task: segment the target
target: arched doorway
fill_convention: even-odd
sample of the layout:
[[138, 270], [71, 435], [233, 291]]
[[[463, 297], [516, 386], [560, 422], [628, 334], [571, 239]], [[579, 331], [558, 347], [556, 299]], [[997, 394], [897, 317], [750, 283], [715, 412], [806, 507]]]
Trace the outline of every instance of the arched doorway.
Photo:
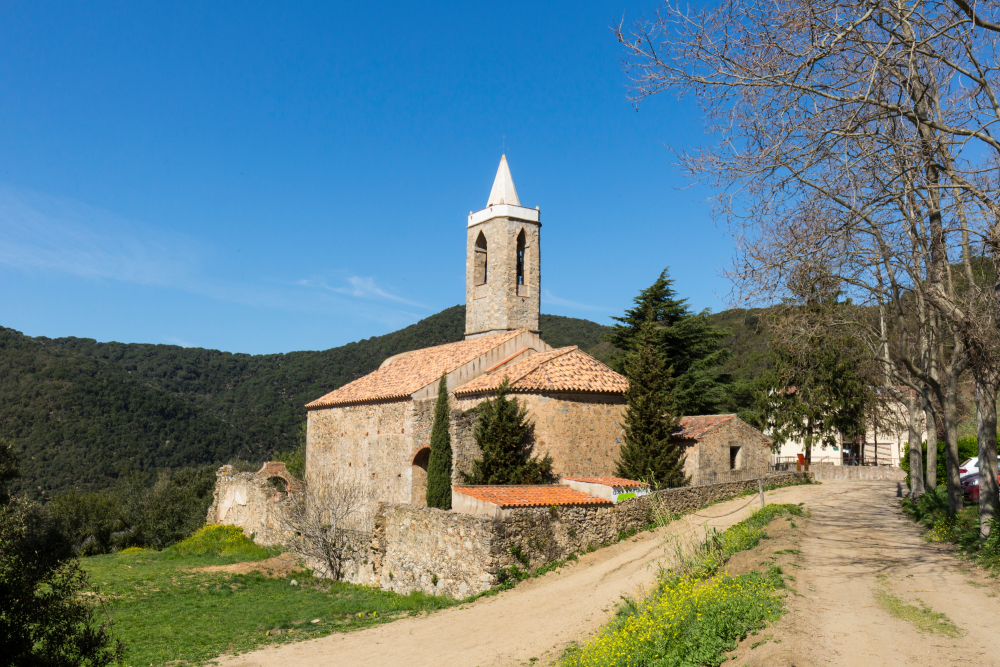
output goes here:
[[427, 470], [429, 462], [430, 447], [424, 447], [417, 451], [412, 460], [411, 469], [411, 504], [422, 507], [426, 505]]

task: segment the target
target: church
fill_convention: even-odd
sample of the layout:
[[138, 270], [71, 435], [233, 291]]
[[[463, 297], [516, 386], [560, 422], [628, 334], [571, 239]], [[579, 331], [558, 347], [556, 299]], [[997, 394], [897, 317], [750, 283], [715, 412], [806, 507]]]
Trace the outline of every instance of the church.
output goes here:
[[343, 471], [370, 482], [375, 501], [424, 505], [431, 429], [440, 378], [445, 375], [450, 396], [453, 485], [462, 483], [459, 471], [468, 471], [481, 453], [472, 436], [475, 414], [467, 411], [492, 396], [506, 376], [513, 396], [525, 407], [534, 426], [533, 454], [552, 456], [555, 476], [601, 477], [613, 475], [622, 440], [621, 422], [628, 384], [625, 378], [575, 346], [555, 349], [545, 342], [539, 329], [541, 265], [540, 209], [521, 206], [505, 155], [501, 160], [486, 207], [468, 215], [466, 231], [466, 324], [464, 341], [399, 354], [385, 360], [377, 370], [307, 404], [306, 483], [312, 488], [322, 488]]

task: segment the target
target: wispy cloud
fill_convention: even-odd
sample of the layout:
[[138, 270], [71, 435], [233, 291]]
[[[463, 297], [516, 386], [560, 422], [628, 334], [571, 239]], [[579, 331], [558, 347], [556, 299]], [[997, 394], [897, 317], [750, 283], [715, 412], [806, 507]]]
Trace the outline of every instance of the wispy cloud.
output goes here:
[[542, 295], [544, 303], [548, 305], [552, 305], [561, 306], [578, 310], [584, 310], [598, 312], [611, 312], [612, 309], [582, 303], [561, 298], [556, 296], [546, 289], [542, 289]]
[[107, 212], [70, 200], [58, 198], [26, 190], [0, 186], [0, 264], [15, 268], [66, 273], [82, 277], [111, 279], [150, 285], [175, 285], [190, 280], [197, 258], [192, 249], [195, 245], [176, 235], [170, 238], [148, 227], [119, 219]]
[[427, 308], [427, 306], [398, 296], [390, 293], [376, 285], [374, 278], [351, 275], [346, 278], [347, 285], [338, 287], [329, 285], [325, 280], [302, 280], [297, 283], [307, 287], [318, 287], [336, 293], [364, 299], [381, 299], [420, 308]]
[[[379, 322], [389, 326], [403, 326], [419, 319], [413, 308], [427, 309], [424, 305], [396, 295], [378, 285], [374, 277], [348, 276], [341, 285], [322, 280], [299, 281], [261, 278], [243, 279], [229, 275], [220, 276], [216, 267], [222, 264], [217, 252], [200, 240], [172, 230], [166, 231], [140, 222], [124, 219], [110, 212], [73, 200], [0, 184], [0, 266], [31, 272], [68, 275], [90, 280], [111, 280], [181, 290], [218, 301], [286, 311], [335, 313]], [[174, 344], [189, 346], [187, 341], [171, 339]], [[303, 292], [301, 285], [317, 288]]]

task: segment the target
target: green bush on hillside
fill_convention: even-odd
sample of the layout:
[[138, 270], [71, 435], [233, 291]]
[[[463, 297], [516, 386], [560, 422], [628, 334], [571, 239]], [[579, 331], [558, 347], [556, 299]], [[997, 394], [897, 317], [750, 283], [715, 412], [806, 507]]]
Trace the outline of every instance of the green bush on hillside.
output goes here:
[[130, 547], [164, 548], [186, 537], [204, 524], [213, 496], [216, 469], [215, 465], [198, 468], [163, 472], [152, 486], [147, 486], [146, 476], [138, 473], [128, 476], [111, 489], [93, 492], [67, 491], [54, 497], [44, 508], [59, 524], [81, 555], [94, 555], [108, 553]]

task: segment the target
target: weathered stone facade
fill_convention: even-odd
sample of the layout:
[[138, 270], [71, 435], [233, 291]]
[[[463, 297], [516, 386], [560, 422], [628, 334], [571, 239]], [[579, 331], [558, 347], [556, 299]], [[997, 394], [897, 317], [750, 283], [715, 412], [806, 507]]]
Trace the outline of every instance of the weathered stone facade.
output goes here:
[[[613, 476], [622, 441], [622, 430], [620, 424], [625, 406], [623, 397], [619, 394], [570, 394], [524, 393], [513, 395], [527, 409], [529, 418], [534, 425], [533, 438], [533, 450], [536, 455], [550, 454], [553, 459], [553, 472], [557, 477], [574, 476]], [[452, 446], [456, 473], [452, 479], [458, 484], [457, 470], [470, 470], [472, 461], [480, 457], [481, 452], [473, 436], [476, 414], [468, 411], [483, 401], [484, 397], [457, 399], [458, 414], [452, 413]]]
[[540, 305], [540, 223], [511, 217], [504, 216], [492, 218], [467, 227], [466, 298], [466, 336], [484, 335], [488, 333], [523, 328], [538, 334]]
[[435, 400], [423, 399], [351, 405], [308, 412], [306, 482], [311, 489], [318, 490], [329, 484], [343, 471], [369, 481], [374, 499], [385, 502], [425, 504], [420, 489], [426, 488], [426, 460], [421, 467], [414, 464], [421, 449], [429, 447]]
[[731, 472], [746, 471], [761, 474], [770, 468], [771, 440], [759, 430], [733, 416], [694, 438], [685, 438], [676, 440], [684, 449], [685, 462], [684, 471], [690, 478], [693, 485], [709, 483], [726, 479], [725, 475]]
[[[377, 586], [403, 594], [416, 590], [458, 598], [484, 591], [498, 584], [500, 572], [512, 566], [525, 567], [515, 553], [526, 556], [531, 568], [617, 540], [622, 532], [647, 526], [657, 515], [680, 514], [757, 489], [757, 479], [738, 482], [666, 490], [624, 501], [612, 507], [570, 507], [517, 509], [504, 520], [406, 505], [384, 504], [379, 507], [369, 548], [358, 555], [357, 560], [346, 568], [346, 581]], [[778, 473], [763, 480], [769, 487], [803, 483], [809, 479], [809, 473]]]
[[288, 497], [288, 491], [296, 492], [302, 489], [300, 483], [288, 474], [282, 463], [268, 462], [258, 473], [238, 472], [229, 464], [218, 469], [213, 501], [206, 518], [208, 524], [236, 525], [243, 528], [244, 532], [259, 544], [266, 546], [280, 544], [286, 541], [286, 532], [282, 525], [282, 516]]

